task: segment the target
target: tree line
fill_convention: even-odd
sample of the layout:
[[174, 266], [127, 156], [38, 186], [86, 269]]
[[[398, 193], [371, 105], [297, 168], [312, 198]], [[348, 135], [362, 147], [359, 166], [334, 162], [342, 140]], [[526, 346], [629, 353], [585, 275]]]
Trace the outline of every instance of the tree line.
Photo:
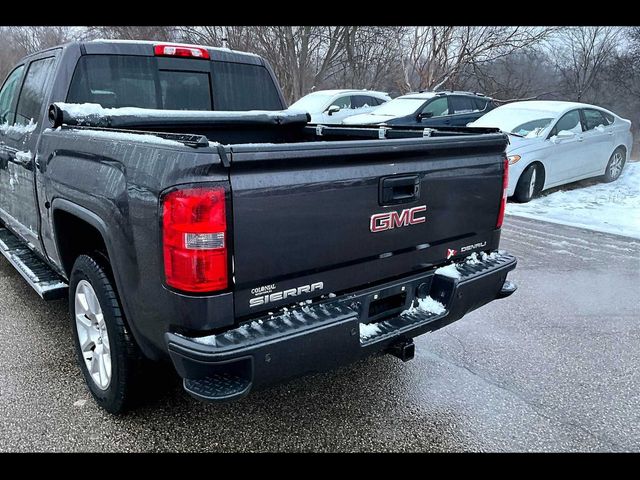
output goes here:
[[219, 46], [256, 53], [267, 59], [273, 68], [287, 100], [291, 102], [312, 91], [330, 88], [363, 88], [387, 91], [393, 96], [417, 90], [461, 89], [481, 92], [503, 102], [524, 99], [559, 99], [593, 103], [610, 109], [633, 122], [637, 130], [640, 123], [640, 27], [521, 27], [487, 26], [148, 26], [83, 27], [0, 27], [0, 36], [8, 47], [0, 51], [0, 76], [4, 77], [19, 58], [31, 52], [72, 40], [88, 40], [98, 38], [171, 41]]

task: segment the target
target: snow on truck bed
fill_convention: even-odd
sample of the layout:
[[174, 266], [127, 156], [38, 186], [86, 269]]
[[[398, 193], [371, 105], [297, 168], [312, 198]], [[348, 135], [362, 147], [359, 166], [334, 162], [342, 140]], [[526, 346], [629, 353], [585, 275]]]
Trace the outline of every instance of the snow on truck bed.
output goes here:
[[596, 183], [589, 186], [570, 189], [566, 186], [559, 190], [542, 196], [525, 204], [507, 203], [507, 214], [585, 228], [598, 231], [640, 238], [640, 161], [626, 164], [619, 179], [611, 183]]

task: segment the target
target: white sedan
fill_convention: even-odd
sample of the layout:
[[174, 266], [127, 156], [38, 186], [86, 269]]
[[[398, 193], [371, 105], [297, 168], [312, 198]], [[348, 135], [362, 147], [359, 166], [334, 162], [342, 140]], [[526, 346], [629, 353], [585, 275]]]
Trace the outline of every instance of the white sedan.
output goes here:
[[559, 101], [525, 101], [510, 103], [494, 109], [467, 126], [496, 127], [509, 134], [510, 144], [507, 148], [509, 163], [509, 182], [507, 194], [519, 202], [527, 202], [539, 194], [542, 190], [592, 177], [601, 177], [606, 182], [614, 181], [619, 177], [630, 153], [632, 145], [631, 122], [605, 109], [588, 104]]
[[311, 123], [334, 124], [339, 124], [346, 118], [350, 116], [371, 111], [374, 108], [392, 99], [387, 93], [383, 92], [364, 90], [342, 90], [322, 90], [311, 93], [301, 98], [289, 107], [290, 110], [307, 111], [311, 116]]

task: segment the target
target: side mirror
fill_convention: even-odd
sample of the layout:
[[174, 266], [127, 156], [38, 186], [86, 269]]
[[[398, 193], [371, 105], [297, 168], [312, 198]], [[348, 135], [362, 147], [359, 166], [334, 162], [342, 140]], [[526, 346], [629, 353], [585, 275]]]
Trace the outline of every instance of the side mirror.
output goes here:
[[327, 110], [328, 115], [332, 115], [335, 113], [339, 112], [341, 109], [341, 107], [337, 105], [331, 105]]
[[557, 137], [563, 139], [573, 138], [575, 135], [575, 133], [571, 131], [567, 130], [563, 130], [559, 132], [558, 131]]
[[553, 143], [557, 143], [563, 140], [569, 139], [575, 137], [575, 133], [571, 131], [567, 130], [562, 130], [555, 135], [550, 138], [550, 139]]
[[418, 114], [417, 118], [419, 121], [425, 118], [429, 118], [433, 117], [433, 112], [428, 112], [422, 112]]

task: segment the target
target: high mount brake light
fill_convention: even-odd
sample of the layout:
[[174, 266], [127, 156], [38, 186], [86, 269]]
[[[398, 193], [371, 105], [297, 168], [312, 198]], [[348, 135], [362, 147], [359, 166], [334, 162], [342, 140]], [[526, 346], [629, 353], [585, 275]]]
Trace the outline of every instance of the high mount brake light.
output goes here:
[[496, 225], [496, 228], [501, 228], [504, 220], [505, 211], [507, 200], [508, 181], [509, 159], [505, 158], [504, 162], [502, 198], [501, 199], [499, 213]]
[[207, 49], [200, 47], [195, 47], [175, 45], [165, 44], [159, 44], [154, 46], [154, 54], [157, 56], [169, 56], [184, 57], [204, 59], [211, 59]]
[[226, 289], [228, 285], [228, 255], [226, 234], [227, 230], [225, 199], [225, 190], [221, 187], [200, 187], [171, 191], [162, 198], [163, 249], [166, 284], [181, 291], [199, 293], [212, 292]]

